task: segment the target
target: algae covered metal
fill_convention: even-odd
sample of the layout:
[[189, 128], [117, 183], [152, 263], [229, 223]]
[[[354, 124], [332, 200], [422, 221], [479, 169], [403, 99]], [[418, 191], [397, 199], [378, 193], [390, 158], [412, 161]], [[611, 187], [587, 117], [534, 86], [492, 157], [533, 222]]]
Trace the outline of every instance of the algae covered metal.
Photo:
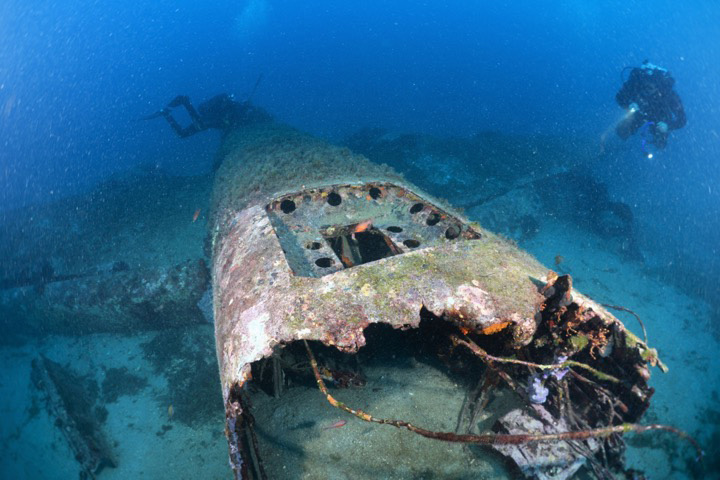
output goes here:
[[[542, 299], [536, 285], [545, 270], [526, 253], [470, 224], [387, 168], [284, 126], [268, 124], [242, 130], [225, 142], [234, 146], [217, 175], [213, 237], [213, 279], [217, 342], [224, 392], [249, 380], [250, 363], [270, 355], [277, 344], [303, 339], [321, 341], [351, 352], [363, 345], [363, 331], [370, 323], [383, 322], [398, 327], [417, 326], [422, 306], [436, 314], [453, 316], [475, 329], [510, 322], [518, 345], [528, 341], [535, 329], [535, 316]], [[385, 256], [365, 263], [364, 246]], [[342, 244], [358, 243], [360, 261], [349, 246], [343, 255]], [[365, 231], [352, 231], [365, 224]]]
[[[615, 367], [605, 381], [625, 376], [628, 367], [634, 378], [617, 387], [616, 395], [628, 396], [625, 421], [635, 421], [647, 407], [652, 391], [647, 385], [646, 362], [655, 355], [605, 310], [573, 290], [570, 278], [553, 275], [515, 245], [471, 223], [451, 207], [421, 191], [387, 167], [283, 125], [267, 122], [242, 126], [226, 134], [221, 150], [222, 161], [214, 187], [212, 230], [212, 275], [217, 352], [226, 411], [226, 432], [230, 448], [230, 461], [237, 478], [262, 478], [261, 455], [253, 438], [251, 414], [242, 392], [252, 375], [252, 363], [271, 358], [278, 349], [298, 341], [315, 341], [353, 354], [365, 344], [364, 330], [371, 324], [382, 323], [398, 329], [417, 328], [423, 311], [457, 329], [458, 334], [492, 335], [502, 331], [502, 351], [533, 355], [546, 364], [565, 367], [567, 358], [582, 351], [588, 364], [618, 355], [630, 360], [627, 367]], [[490, 365], [500, 365], [470, 340], [452, 335], [456, 346], [467, 347]], [[516, 379], [535, 381], [526, 373], [518, 371]], [[452, 441], [453, 436], [443, 434], [433, 437]], [[407, 422], [379, 421], [401, 427]], [[368, 414], [359, 418], [374, 422]]]

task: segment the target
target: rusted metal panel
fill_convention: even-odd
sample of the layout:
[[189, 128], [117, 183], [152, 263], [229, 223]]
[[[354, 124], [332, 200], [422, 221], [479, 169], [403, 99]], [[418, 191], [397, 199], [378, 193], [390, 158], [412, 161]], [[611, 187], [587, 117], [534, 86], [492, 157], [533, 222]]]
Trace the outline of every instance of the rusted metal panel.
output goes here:
[[[492, 447], [512, 459], [526, 478], [538, 480], [565, 480], [572, 477], [586, 462], [585, 455], [597, 453], [600, 446], [598, 441], [590, 438], [587, 443], [564, 441], [552, 443], [540, 443], [533, 445], [497, 445]], [[526, 410], [514, 410], [505, 415], [499, 422], [504, 432], [516, 434], [524, 434], [528, 432], [543, 433], [556, 433], [569, 431], [572, 429], [563, 418], [556, 419], [543, 407], [539, 405], [534, 405]]]
[[[212, 220], [212, 275], [217, 352], [226, 411], [226, 429], [233, 468], [237, 478], [263, 478], [262, 463], [251, 459], [260, 455], [252, 438], [252, 417], [241, 392], [251, 375], [251, 364], [271, 356], [277, 348], [299, 340], [314, 340], [352, 354], [365, 344], [364, 329], [376, 322], [400, 328], [418, 328], [423, 308], [464, 334], [505, 332], [503, 349], [527, 353], [533, 351], [551, 363], [560, 363], [589, 344], [592, 363], [601, 349], [615, 348], [612, 358], [632, 369], [616, 368], [618, 374], [636, 376], [633, 389], [618, 388], [612, 392], [632, 404], [622, 418], [634, 422], [646, 409], [653, 391], [646, 385], [645, 355], [653, 353], [605, 309], [573, 290], [570, 276], [558, 277], [512, 243], [467, 221], [459, 212], [417, 188], [386, 167], [280, 124], [267, 123], [241, 127], [226, 136], [221, 150], [224, 161], [216, 176]], [[548, 394], [543, 384], [546, 377], [537, 377], [538, 391], [528, 393], [530, 402], [544, 403]], [[453, 337], [487, 362], [496, 362], [477, 346]], [[517, 381], [536, 380], [519, 367], [516, 380], [503, 376], [517, 390]], [[569, 455], [566, 463], [572, 467], [580, 465], [579, 456]], [[580, 336], [577, 347], [568, 337], [574, 332]], [[526, 451], [516, 445], [514, 453], [526, 458]], [[618, 381], [589, 366], [601, 378]], [[453, 434], [439, 433], [432, 438], [453, 438]]]
[[[518, 345], [528, 340], [534, 331], [535, 317], [542, 300], [534, 280], [542, 277], [544, 269], [527, 254], [467, 221], [442, 203], [403, 181], [398, 175], [357, 156], [286, 127], [270, 125], [245, 132], [218, 175], [214, 236], [213, 276], [218, 352], [225, 396], [233, 384], [242, 384], [249, 379], [250, 363], [270, 355], [275, 345], [301, 339], [318, 340], [346, 351], [354, 351], [364, 344], [363, 329], [372, 322], [383, 322], [398, 327], [417, 326], [422, 306], [439, 316], [451, 316], [475, 329], [511, 321]], [[390, 241], [399, 253], [372, 262], [350, 267], [345, 266], [328, 241], [328, 232], [350, 228], [368, 221]], [[332, 260], [329, 275], [313, 261], [321, 258]], [[250, 189], [243, 194], [229, 184], [235, 179]], [[291, 180], [276, 171], [308, 172]], [[254, 189], [247, 185], [249, 178], [266, 172], [268, 179], [253, 178]], [[292, 211], [283, 212], [283, 202], [292, 202]], [[342, 200], [336, 207], [328, 201], [336, 196]], [[313, 166], [317, 163], [325, 174], [319, 177]], [[305, 187], [300, 191], [287, 191], [291, 185]], [[408, 240], [419, 242], [412, 248], [405, 244]], [[402, 228], [402, 232], [393, 232], [390, 227]], [[225, 198], [236, 194], [242, 198]]]
[[[222, 151], [225, 157], [216, 178], [212, 230], [213, 250], [212, 267], [217, 350], [227, 419], [232, 464], [238, 477], [248, 474], [239, 452], [250, 452], [239, 427], [248, 423], [236, 392], [250, 379], [251, 363], [270, 356], [276, 346], [301, 339], [316, 340], [352, 353], [365, 344], [363, 329], [373, 322], [383, 322], [398, 328], [417, 327], [422, 307], [473, 330], [509, 325], [516, 345], [527, 343], [535, 331], [537, 314], [544, 298], [538, 291], [545, 270], [532, 258], [508, 242], [472, 224], [440, 200], [431, 197], [385, 166], [376, 165], [355, 154], [279, 124], [248, 126], [226, 136]], [[362, 244], [369, 242], [382, 252], [363, 253]]]

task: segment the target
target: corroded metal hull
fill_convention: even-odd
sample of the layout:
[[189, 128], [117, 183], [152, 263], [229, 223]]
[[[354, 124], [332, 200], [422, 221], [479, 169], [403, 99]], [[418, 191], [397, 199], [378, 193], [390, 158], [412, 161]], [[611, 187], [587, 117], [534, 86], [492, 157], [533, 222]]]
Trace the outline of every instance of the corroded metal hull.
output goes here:
[[[215, 179], [212, 223], [212, 275], [217, 352], [226, 411], [226, 426], [232, 466], [238, 479], [258, 476], [249, 465], [259, 456], [245, 427], [253, 421], [241, 392], [252, 375], [251, 364], [270, 357], [281, 347], [300, 340], [316, 341], [352, 354], [365, 344], [364, 329], [373, 323], [384, 323], [402, 329], [418, 327], [422, 309], [457, 326], [462, 332], [491, 333], [502, 331], [509, 348], [523, 348], [531, 342], [544, 316], [563, 315], [570, 309], [583, 322], [616, 332], [633, 350], [638, 343], [611, 314], [573, 290], [569, 278], [564, 291], [536, 260], [509, 242], [467, 221], [461, 214], [415, 187], [389, 168], [280, 124], [267, 123], [239, 128], [225, 136], [221, 152], [224, 159]], [[640, 405], [631, 416], [636, 419], [645, 409], [651, 393], [642, 379], [638, 395]], [[590, 337], [599, 349], [607, 344], [607, 339]], [[632, 355], [632, 362], [641, 362], [638, 355]]]
[[[473, 328], [485, 328], [510, 321], [518, 345], [530, 339], [535, 329], [535, 316], [543, 299], [536, 284], [546, 272], [531, 256], [475, 225], [469, 226], [462, 217], [403, 180], [398, 174], [349, 152], [283, 126], [272, 124], [245, 129], [227, 139], [225, 148], [231, 148], [217, 176], [213, 234], [213, 280], [217, 346], [225, 399], [233, 385], [242, 385], [250, 378], [250, 363], [272, 354], [274, 346], [300, 339], [315, 340], [352, 352], [364, 345], [363, 331], [370, 323], [381, 322], [398, 327], [417, 327], [422, 306], [439, 316], [451, 315]], [[377, 205], [384, 202], [393, 207], [423, 204], [424, 215], [412, 220], [427, 224], [428, 215], [440, 214], [445, 224], [460, 225], [465, 232], [477, 233], [469, 238], [442, 239], [430, 247], [403, 248], [402, 253], [348, 268], [333, 258], [333, 273], [321, 276], [298, 275], [293, 269], [291, 246], [282, 247], [286, 235], [275, 230], [272, 216], [283, 215], [279, 205], [288, 198], [299, 199], [291, 216], [302, 216], [304, 207], [321, 219], [317, 224], [345, 226], [372, 220], [377, 226]], [[365, 208], [356, 204], [334, 217], [325, 198], [338, 191], [366, 202]], [[290, 234], [302, 250], [307, 240], [325, 243], [320, 231], [303, 232], [298, 228]], [[380, 185], [384, 195], [374, 200], [369, 192]], [[404, 195], [409, 202], [396, 202], [398, 194]]]

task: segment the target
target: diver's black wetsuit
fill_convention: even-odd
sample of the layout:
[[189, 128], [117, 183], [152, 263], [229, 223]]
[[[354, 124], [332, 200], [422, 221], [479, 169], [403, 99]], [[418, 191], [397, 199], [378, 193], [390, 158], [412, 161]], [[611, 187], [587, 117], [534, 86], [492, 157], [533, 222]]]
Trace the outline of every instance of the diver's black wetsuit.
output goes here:
[[[233, 100], [231, 96], [226, 94], [220, 94], [200, 104], [196, 110], [191, 103], [188, 96], [182, 95], [177, 96], [163, 109], [153, 114], [143, 117], [143, 119], [150, 119], [163, 116], [180, 138], [185, 138], [208, 129], [215, 129], [226, 131], [239, 125], [272, 120], [271, 116], [262, 109], [251, 105], [248, 101], [240, 103]], [[177, 107], [184, 107], [189, 115], [192, 122], [187, 126], [182, 127], [172, 115], [172, 109]]]
[[629, 110], [628, 115], [616, 127], [617, 134], [624, 140], [646, 124], [649, 132], [652, 136], [651, 142], [658, 148], [665, 148], [669, 131], [681, 128], [686, 124], [686, 117], [681, 100], [677, 93], [673, 90], [674, 80], [666, 70], [653, 66], [646, 61], [641, 67], [632, 69], [628, 78], [616, 95], [616, 101], [622, 107]]

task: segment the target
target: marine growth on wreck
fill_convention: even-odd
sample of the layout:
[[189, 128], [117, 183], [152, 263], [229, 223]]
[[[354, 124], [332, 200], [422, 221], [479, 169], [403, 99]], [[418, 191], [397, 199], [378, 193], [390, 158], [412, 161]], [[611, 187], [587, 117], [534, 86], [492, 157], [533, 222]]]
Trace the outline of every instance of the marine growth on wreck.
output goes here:
[[[329, 458], [344, 465], [346, 475], [400, 476], [404, 466], [427, 474], [462, 475], [457, 465], [468, 465], [467, 471], [518, 471], [527, 478], [568, 478], [583, 466], [603, 479], [623, 470], [623, 434], [662, 429], [687, 437], [670, 426], [639, 424], [654, 392], [647, 384], [653, 365], [665, 369], [656, 352], [604, 308], [575, 290], [570, 276], [551, 272], [510, 242], [472, 223], [450, 206], [415, 187], [389, 168], [278, 123], [265, 121], [238, 127], [223, 138], [222, 163], [215, 179], [211, 227], [213, 296], [216, 342], [225, 409], [230, 462], [235, 478], [277, 478], [287, 466], [277, 455], [278, 445], [302, 449], [302, 468], [320, 475]], [[337, 408], [337, 422], [322, 429], [321, 439], [305, 433], [317, 408]], [[417, 406], [412, 391], [405, 392], [408, 368], [422, 389], [437, 389], [438, 402]], [[316, 385], [319, 391], [310, 398], [297, 393], [299, 386]]]

